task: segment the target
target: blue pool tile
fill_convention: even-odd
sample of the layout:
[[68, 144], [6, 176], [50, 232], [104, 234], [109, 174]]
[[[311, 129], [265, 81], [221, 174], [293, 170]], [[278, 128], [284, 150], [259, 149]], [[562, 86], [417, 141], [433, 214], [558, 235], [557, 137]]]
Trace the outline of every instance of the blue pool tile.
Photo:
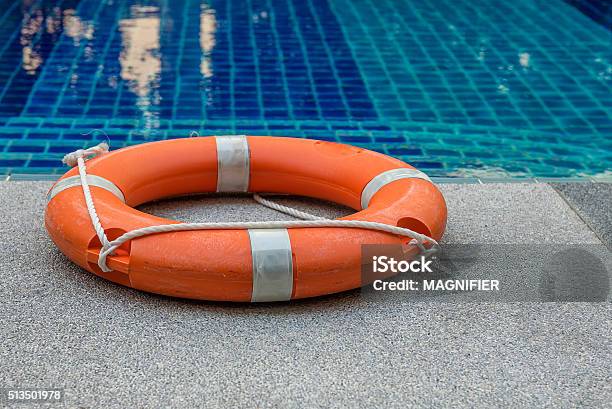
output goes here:
[[61, 163], [61, 162], [57, 160], [47, 159], [38, 159], [34, 160], [30, 160], [28, 164], [30, 167], [43, 168], [48, 168], [48, 170], [52, 170], [58, 167], [59, 163]]
[[[84, 144], [80, 144], [68, 145], [65, 144], [59, 145], [60, 144], [54, 145], [53, 144], [49, 147], [48, 152], [51, 153], [57, 153], [64, 154], [72, 152], [78, 149], [80, 149], [84, 148]], [[59, 168], [59, 163], [58, 166]]]
[[421, 149], [417, 148], [397, 147], [399, 148], [389, 148], [388, 151], [390, 155], [397, 156], [407, 155], [414, 156], [419, 156], [423, 155], [423, 151]]
[[26, 162], [25, 160], [13, 159], [0, 159], [0, 168], [6, 167], [9, 168], [17, 168], [22, 167], [24, 166]]
[[20, 153], [41, 153], [45, 151], [46, 147], [47, 146], [35, 145], [27, 145], [13, 144], [7, 148], [8, 153], [9, 152]]
[[43, 130], [45, 129], [38, 129], [34, 130], [30, 130], [27, 134], [27, 140], [36, 140], [47, 141], [52, 140], [59, 139], [61, 134], [55, 129]]
[[444, 164], [440, 162], [434, 162], [426, 161], [428, 162], [422, 161], [414, 161], [410, 163], [417, 168], [422, 169], [440, 169], [444, 168]]

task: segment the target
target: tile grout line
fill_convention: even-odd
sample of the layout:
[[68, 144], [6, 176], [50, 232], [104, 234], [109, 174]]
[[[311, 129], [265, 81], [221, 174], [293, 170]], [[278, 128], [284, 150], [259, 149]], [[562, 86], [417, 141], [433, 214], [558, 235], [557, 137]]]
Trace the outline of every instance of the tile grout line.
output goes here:
[[584, 217], [581, 214], [578, 210], [568, 199], [563, 193], [554, 187], [551, 183], [547, 183], [553, 190], [567, 205], [574, 213], [585, 226], [595, 235], [602, 245], [612, 251], [612, 245], [607, 245], [603, 237], [595, 230], [590, 222]]

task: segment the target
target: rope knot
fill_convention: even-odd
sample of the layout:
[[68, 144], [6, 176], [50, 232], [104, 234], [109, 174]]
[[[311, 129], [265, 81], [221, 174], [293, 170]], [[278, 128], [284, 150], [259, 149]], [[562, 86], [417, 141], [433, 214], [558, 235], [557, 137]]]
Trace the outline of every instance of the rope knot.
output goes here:
[[73, 152], [67, 154], [63, 157], [62, 162], [68, 166], [73, 167], [77, 165], [79, 157], [85, 160], [91, 159], [109, 151], [109, 146], [105, 141], [95, 146], [85, 149], [79, 149]]
[[[420, 237], [410, 240], [409, 244], [418, 247], [420, 255], [427, 257], [431, 256], [435, 254], [439, 251], [439, 244], [430, 238], [421, 234]], [[429, 243], [429, 247], [426, 246], [425, 243]]]

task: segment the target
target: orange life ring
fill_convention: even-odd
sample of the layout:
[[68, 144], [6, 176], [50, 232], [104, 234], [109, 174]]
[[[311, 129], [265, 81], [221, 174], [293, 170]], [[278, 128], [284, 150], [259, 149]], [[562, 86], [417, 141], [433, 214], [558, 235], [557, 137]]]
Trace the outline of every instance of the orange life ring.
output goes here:
[[[133, 229], [162, 224], [180, 223], [140, 212], [133, 207], [160, 198], [199, 193], [237, 191], [281, 193], [312, 197], [339, 203], [360, 211], [341, 219], [371, 221], [409, 228], [438, 240], [444, 233], [447, 216], [446, 204], [440, 191], [424, 174], [398, 159], [357, 147], [314, 140], [277, 137], [232, 136], [187, 138], [147, 143], [110, 152], [87, 162], [88, 180], [102, 226], [110, 240]], [[195, 299], [231, 301], [268, 301], [305, 298], [349, 290], [361, 286], [361, 244], [406, 244], [406, 238], [384, 232], [351, 228], [293, 228], [270, 231], [224, 230], [188, 231], [156, 234], [131, 240], [107, 259], [111, 272], [103, 272], [97, 265], [101, 244], [93, 228], [83, 195], [77, 169], [73, 167], [49, 191], [45, 215], [45, 224], [51, 238], [62, 252], [76, 264], [104, 278], [123, 285], [158, 294]], [[274, 265], [270, 274], [260, 269], [269, 261]], [[271, 246], [285, 251], [267, 253]]]

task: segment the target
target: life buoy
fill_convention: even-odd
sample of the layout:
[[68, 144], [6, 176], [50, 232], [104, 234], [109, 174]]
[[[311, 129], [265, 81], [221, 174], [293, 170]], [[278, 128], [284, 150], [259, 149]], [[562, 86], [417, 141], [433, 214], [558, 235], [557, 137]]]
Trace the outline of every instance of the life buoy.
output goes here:
[[[180, 223], [141, 212], [134, 207], [161, 198], [200, 193], [225, 192], [267, 192], [306, 196], [339, 203], [359, 211], [340, 220], [370, 221], [408, 228], [438, 240], [445, 230], [447, 211], [443, 195], [426, 175], [398, 159], [357, 147], [314, 140], [277, 137], [224, 136], [188, 138], [147, 143], [110, 152], [87, 162], [87, 179], [101, 224], [110, 240], [132, 230], [149, 226]], [[96, 263], [102, 246], [93, 228], [81, 187], [78, 169], [73, 167], [49, 191], [45, 215], [45, 224], [51, 238], [62, 252], [76, 264], [108, 280], [141, 290], [165, 295], [195, 299], [231, 301], [276, 301], [318, 296], [356, 288], [362, 285], [361, 270], [361, 245], [366, 244], [406, 244], [406, 237], [374, 230], [336, 227], [308, 228], [184, 231], [149, 235], [128, 241], [106, 260], [111, 271], [103, 272]]]

